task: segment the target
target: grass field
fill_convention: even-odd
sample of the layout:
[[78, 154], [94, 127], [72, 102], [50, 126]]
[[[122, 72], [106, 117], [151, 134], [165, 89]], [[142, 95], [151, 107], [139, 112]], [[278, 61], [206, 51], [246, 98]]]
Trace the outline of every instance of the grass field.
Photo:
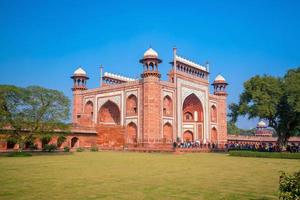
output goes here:
[[62, 200], [71, 199], [77, 200], [92, 199], [233, 199], [277, 199], [279, 171], [293, 172], [300, 169], [300, 160], [232, 157], [225, 154], [201, 153], [178, 155], [169, 154], [147, 153], [105, 152], [79, 152], [72, 155], [48, 155], [18, 158], [0, 157], [0, 200], [23, 199], [58, 199]]

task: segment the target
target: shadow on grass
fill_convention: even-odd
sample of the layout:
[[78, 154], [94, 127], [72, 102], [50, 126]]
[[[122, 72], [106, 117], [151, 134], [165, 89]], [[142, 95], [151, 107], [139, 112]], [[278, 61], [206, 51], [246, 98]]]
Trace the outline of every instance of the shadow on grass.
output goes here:
[[62, 155], [60, 156], [67, 155], [71, 155], [74, 153], [72, 152], [57, 152], [59, 151], [51, 152], [35, 151], [33, 152], [28, 151], [24, 152], [4, 152], [0, 153], [0, 157], [24, 157], [41, 156], [53, 156]]

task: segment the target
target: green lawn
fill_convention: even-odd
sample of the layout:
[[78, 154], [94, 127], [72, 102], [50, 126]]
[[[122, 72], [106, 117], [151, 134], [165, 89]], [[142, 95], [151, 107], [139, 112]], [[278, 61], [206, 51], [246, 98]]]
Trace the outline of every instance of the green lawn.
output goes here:
[[147, 153], [105, 152], [79, 152], [72, 155], [48, 155], [18, 158], [10, 157], [0, 157], [0, 200], [23, 199], [58, 199], [62, 200], [71, 199], [136, 199], [258, 199], [277, 199], [279, 171], [293, 172], [300, 169], [300, 160], [232, 157], [225, 154], [202, 153], [186, 154], [182, 155]]

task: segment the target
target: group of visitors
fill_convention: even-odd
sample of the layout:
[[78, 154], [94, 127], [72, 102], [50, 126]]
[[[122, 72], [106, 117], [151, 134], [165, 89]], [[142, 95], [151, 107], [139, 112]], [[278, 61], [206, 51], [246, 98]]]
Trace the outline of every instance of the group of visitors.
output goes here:
[[[245, 142], [241, 143], [230, 143], [226, 145], [228, 150], [247, 150], [252, 151], [269, 152], [278, 152], [282, 151], [281, 147], [277, 144], [274, 145], [273, 143], [250, 143]], [[300, 144], [297, 144], [293, 143], [288, 145], [287, 146], [286, 151], [293, 152], [291, 153], [300, 152]]]
[[[278, 144], [268, 143], [258, 143], [260, 142], [255, 143], [251, 143], [245, 142], [241, 143], [235, 142], [231, 142], [226, 144], [225, 145], [225, 149], [229, 150], [227, 151], [234, 150], [247, 150], [251, 151], [270, 152], [278, 152], [282, 151], [282, 150]], [[218, 149], [218, 144], [212, 143], [203, 143], [198, 140], [194, 141], [191, 141], [173, 142], [173, 149], [178, 148], [187, 149], [191, 148]], [[286, 151], [288, 151], [292, 153], [300, 152], [300, 144], [290, 143], [292, 144], [287, 145]]]
[[196, 142], [192, 141], [188, 141], [178, 142], [173, 142], [173, 148], [210, 148], [208, 149], [213, 148], [213, 149], [217, 148], [217, 144], [213, 143], [203, 143], [198, 140], [194, 141]]

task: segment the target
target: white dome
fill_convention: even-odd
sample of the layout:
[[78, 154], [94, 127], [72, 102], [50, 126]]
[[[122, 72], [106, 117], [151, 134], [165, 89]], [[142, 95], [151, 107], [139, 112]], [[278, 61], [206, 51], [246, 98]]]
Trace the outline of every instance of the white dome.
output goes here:
[[215, 79], [214, 81], [221, 82], [226, 82], [225, 78], [221, 75], [219, 74]]
[[151, 48], [149, 48], [144, 54], [144, 58], [148, 57], [149, 59], [149, 57], [152, 58], [158, 58], [158, 53], [154, 50]]
[[258, 122], [257, 126], [260, 127], [266, 127], [267, 126], [265, 122], [261, 120], [262, 121]]
[[74, 71], [74, 75], [82, 75], [86, 76], [86, 72], [80, 67], [78, 69]]

